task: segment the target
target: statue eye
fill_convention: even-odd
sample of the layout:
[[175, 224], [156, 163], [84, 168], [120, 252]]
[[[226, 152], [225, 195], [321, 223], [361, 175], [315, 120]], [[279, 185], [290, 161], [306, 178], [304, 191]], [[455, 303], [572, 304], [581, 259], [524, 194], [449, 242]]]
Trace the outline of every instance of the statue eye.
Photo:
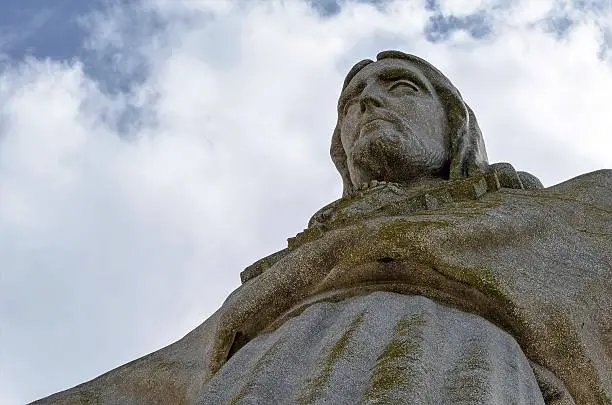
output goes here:
[[420, 90], [418, 86], [412, 82], [405, 80], [400, 80], [391, 85], [389, 89], [390, 91], [396, 89], [407, 89], [414, 92], [419, 92]]

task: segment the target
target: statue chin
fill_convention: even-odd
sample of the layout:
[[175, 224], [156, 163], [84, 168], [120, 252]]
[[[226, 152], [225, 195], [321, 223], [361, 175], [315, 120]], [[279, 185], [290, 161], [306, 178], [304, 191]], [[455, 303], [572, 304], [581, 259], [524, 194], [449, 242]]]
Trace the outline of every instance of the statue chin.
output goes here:
[[348, 161], [349, 172], [352, 182], [355, 186], [369, 183], [374, 180], [401, 183], [411, 183], [420, 178], [437, 177], [445, 166], [446, 160], [443, 153], [437, 153], [431, 150], [416, 137], [394, 132], [378, 132], [373, 134], [363, 135], [355, 143], [350, 153]]

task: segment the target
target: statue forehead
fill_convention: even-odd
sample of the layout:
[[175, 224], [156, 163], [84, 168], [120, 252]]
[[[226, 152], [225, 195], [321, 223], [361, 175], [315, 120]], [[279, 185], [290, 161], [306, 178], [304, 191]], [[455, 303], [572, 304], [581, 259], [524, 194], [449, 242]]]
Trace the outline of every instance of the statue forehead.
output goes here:
[[363, 84], [372, 77], [376, 77], [385, 72], [386, 71], [397, 69], [405, 70], [417, 79], [421, 81], [431, 89], [431, 83], [425, 75], [419, 65], [412, 61], [407, 59], [395, 58], [386, 58], [368, 64], [356, 73], [342, 92], [354, 90], [355, 87]]

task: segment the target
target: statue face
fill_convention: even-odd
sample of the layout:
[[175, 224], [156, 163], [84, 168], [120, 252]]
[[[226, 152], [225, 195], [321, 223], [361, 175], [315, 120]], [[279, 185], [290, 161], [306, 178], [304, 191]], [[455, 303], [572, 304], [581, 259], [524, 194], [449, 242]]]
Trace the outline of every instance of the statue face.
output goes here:
[[417, 184], [447, 178], [449, 156], [446, 126], [446, 114], [432, 85], [419, 69], [409, 61], [400, 59], [383, 59], [366, 66], [356, 74], [341, 95], [339, 104], [340, 110], [339, 126], [342, 144], [347, 156], [347, 164], [352, 184], [356, 186], [375, 180]]

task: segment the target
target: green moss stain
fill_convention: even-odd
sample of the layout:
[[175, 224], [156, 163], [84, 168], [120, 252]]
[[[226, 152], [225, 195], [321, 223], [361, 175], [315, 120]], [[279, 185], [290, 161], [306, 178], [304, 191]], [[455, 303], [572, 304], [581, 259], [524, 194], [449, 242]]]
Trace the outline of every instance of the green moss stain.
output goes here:
[[335, 364], [341, 359], [346, 352], [349, 345], [355, 333], [363, 323], [364, 315], [362, 311], [351, 323], [329, 350], [321, 366], [321, 372], [307, 383], [306, 389], [303, 395], [301, 395], [298, 401], [299, 404], [312, 404], [325, 393]]
[[247, 390], [243, 389], [237, 393], [231, 400], [229, 403], [231, 405], [236, 405], [243, 399], [247, 392]]
[[[362, 225], [355, 230], [355, 235], [361, 235], [360, 242], [345, 248], [337, 262], [338, 267], [349, 267], [371, 261], [375, 261], [381, 257], [389, 257], [400, 260], [406, 256], [428, 264], [434, 257], [427, 251], [427, 233], [449, 224], [444, 221], [409, 221], [398, 219], [380, 224], [377, 230]], [[369, 235], [374, 231], [377, 235]]]
[[469, 401], [478, 401], [486, 394], [489, 382], [488, 374], [491, 370], [491, 365], [486, 353], [480, 350], [477, 344], [471, 344], [466, 347], [450, 374], [452, 377], [446, 389], [446, 393], [450, 396], [447, 400], [453, 403], [473, 403]]
[[507, 298], [507, 294], [504, 290], [502, 285], [499, 280], [496, 279], [491, 271], [488, 267], [481, 266], [464, 267], [456, 267], [457, 274], [460, 275], [461, 280], [474, 286], [491, 298], [493, 298], [498, 302], [510, 305], [510, 303]]
[[[451, 222], [440, 220], [407, 221], [399, 219], [381, 224], [378, 232], [379, 240], [384, 243], [373, 247], [388, 256], [402, 260], [402, 257], [408, 257], [412, 260], [438, 268], [449, 266], [441, 257], [439, 253], [430, 251], [429, 243], [432, 238], [436, 240], [435, 234], [439, 229], [446, 233], [445, 228], [452, 226]], [[506, 285], [497, 278], [489, 266], [475, 266], [471, 265], [462, 267], [460, 263], [452, 262], [450, 270], [446, 274], [464, 283], [468, 283], [503, 305], [509, 305], [507, 297]], [[349, 250], [350, 254], [349, 258], [356, 262], [363, 262], [365, 258], [372, 256], [373, 252], [372, 246], [364, 247], [358, 245]], [[477, 245], [471, 246], [476, 252], [481, 248]], [[347, 262], [340, 264], [349, 265], [349, 260], [343, 259]]]
[[421, 235], [425, 232], [447, 227], [450, 225], [447, 221], [426, 219], [421, 221], [415, 220], [399, 220], [389, 221], [380, 225], [379, 236], [384, 240], [396, 242], [408, 237], [413, 236], [413, 238]]
[[[595, 403], [605, 405], [610, 405], [612, 400], [608, 394], [603, 390], [603, 386], [597, 368], [586, 352], [586, 349], [578, 332], [578, 326], [568, 318], [569, 317], [560, 310], [553, 310], [544, 322], [546, 329], [552, 336], [552, 343], [549, 348], [553, 358], [562, 359], [564, 364], [568, 365], [567, 369], [572, 371], [563, 371], [558, 376], [565, 381], [572, 381], [573, 379], [582, 380], [585, 385], [588, 389], [582, 389], [581, 392], [571, 392], [576, 403]], [[568, 388], [572, 391], [573, 385], [570, 383]]]
[[88, 391], [80, 391], [79, 394], [79, 404], [84, 405], [97, 405], [101, 404], [101, 396], [99, 393]]
[[423, 261], [427, 261], [431, 259], [429, 248], [431, 240], [438, 240], [438, 231], [451, 226], [450, 222], [443, 220], [435, 220], [427, 218], [423, 220], [408, 220], [401, 219], [384, 223], [379, 228], [378, 235], [381, 241], [389, 243], [395, 248], [408, 251], [412, 257], [416, 256]]
[[422, 356], [423, 328], [425, 321], [422, 314], [414, 314], [403, 318], [396, 325], [392, 339], [379, 356], [373, 371], [371, 383], [364, 396], [367, 401], [377, 403], [394, 403], [393, 390], [399, 387], [406, 390], [418, 383], [420, 372], [412, 366], [417, 363]]

